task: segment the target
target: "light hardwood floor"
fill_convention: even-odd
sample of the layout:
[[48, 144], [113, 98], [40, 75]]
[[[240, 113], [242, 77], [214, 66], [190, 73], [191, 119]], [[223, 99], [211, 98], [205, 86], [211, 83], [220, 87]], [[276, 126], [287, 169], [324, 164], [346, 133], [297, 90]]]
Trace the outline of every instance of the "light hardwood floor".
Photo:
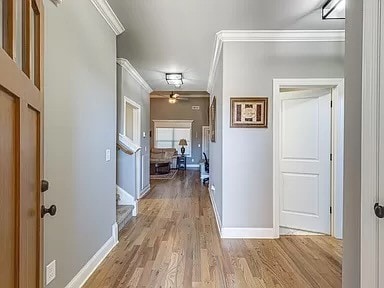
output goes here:
[[341, 267], [342, 251], [341, 242], [330, 237], [322, 236], [289, 236], [276, 240], [232, 240], [219, 238], [207, 188], [201, 185], [197, 171], [179, 172], [173, 180], [152, 181], [152, 191], [139, 203], [139, 215], [121, 231], [120, 242], [88, 281], [84, 287], [233, 287], [297, 287], [341, 287]]

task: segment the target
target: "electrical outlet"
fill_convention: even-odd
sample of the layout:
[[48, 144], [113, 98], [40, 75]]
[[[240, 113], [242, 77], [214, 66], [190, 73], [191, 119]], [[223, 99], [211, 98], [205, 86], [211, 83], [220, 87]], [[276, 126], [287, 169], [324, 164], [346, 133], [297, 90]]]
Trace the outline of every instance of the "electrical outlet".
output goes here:
[[105, 154], [105, 161], [107, 162], [111, 160], [111, 150], [110, 149], [106, 149]]
[[52, 281], [55, 279], [56, 275], [56, 260], [54, 260], [49, 264], [47, 265], [46, 270], [46, 285], [47, 285]]

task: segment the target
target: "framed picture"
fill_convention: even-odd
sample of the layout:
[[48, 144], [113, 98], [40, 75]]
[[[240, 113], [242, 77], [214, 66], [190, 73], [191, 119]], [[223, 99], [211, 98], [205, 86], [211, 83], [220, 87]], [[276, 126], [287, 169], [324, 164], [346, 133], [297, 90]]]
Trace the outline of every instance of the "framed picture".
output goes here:
[[253, 98], [231, 98], [231, 128], [267, 128], [268, 118], [268, 97], [255, 97]]
[[216, 142], [216, 98], [214, 95], [211, 106], [210, 107], [210, 126], [211, 142]]

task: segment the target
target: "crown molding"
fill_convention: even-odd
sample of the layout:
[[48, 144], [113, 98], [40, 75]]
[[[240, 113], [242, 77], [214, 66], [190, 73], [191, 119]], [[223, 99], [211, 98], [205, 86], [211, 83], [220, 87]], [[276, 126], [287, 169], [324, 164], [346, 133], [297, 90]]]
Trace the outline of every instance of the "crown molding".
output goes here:
[[[108, 0], [90, 0], [114, 32], [117, 35], [119, 35], [125, 31], [124, 27], [120, 21], [107, 1]], [[61, 0], [53, 0], [56, 1], [63, 1]]]
[[60, 6], [58, 5], [62, 4], [63, 0], [51, 0], [51, 2], [53, 2], [56, 6]]
[[345, 41], [345, 30], [222, 30], [216, 34], [219, 39], [224, 42], [341, 42]]
[[212, 94], [213, 85], [219, 59], [222, 51], [223, 43], [226, 42], [345, 42], [345, 30], [223, 30], [216, 33], [215, 38], [214, 50], [209, 74], [207, 91]]
[[[184, 98], [210, 98], [209, 94], [205, 95], [184, 95], [177, 93], [178, 94]], [[164, 99], [168, 100], [169, 98], [169, 94], [167, 95], [163, 95], [151, 94], [150, 97], [152, 99]]]
[[117, 64], [119, 65], [128, 72], [143, 89], [150, 94], [153, 90], [142, 77], [127, 59], [123, 58], [118, 58], [117, 60]]

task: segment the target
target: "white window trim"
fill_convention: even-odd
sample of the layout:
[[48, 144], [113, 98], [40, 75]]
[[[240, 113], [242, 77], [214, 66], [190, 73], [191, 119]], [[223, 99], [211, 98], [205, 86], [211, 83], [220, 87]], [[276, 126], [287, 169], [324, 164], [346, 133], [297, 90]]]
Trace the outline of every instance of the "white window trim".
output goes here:
[[154, 144], [157, 143], [156, 134], [156, 129], [159, 128], [186, 128], [190, 129], [190, 143], [187, 144], [190, 145], [191, 149], [191, 153], [189, 155], [185, 155], [188, 157], [192, 157], [192, 124], [195, 120], [153, 120], [154, 124]]

